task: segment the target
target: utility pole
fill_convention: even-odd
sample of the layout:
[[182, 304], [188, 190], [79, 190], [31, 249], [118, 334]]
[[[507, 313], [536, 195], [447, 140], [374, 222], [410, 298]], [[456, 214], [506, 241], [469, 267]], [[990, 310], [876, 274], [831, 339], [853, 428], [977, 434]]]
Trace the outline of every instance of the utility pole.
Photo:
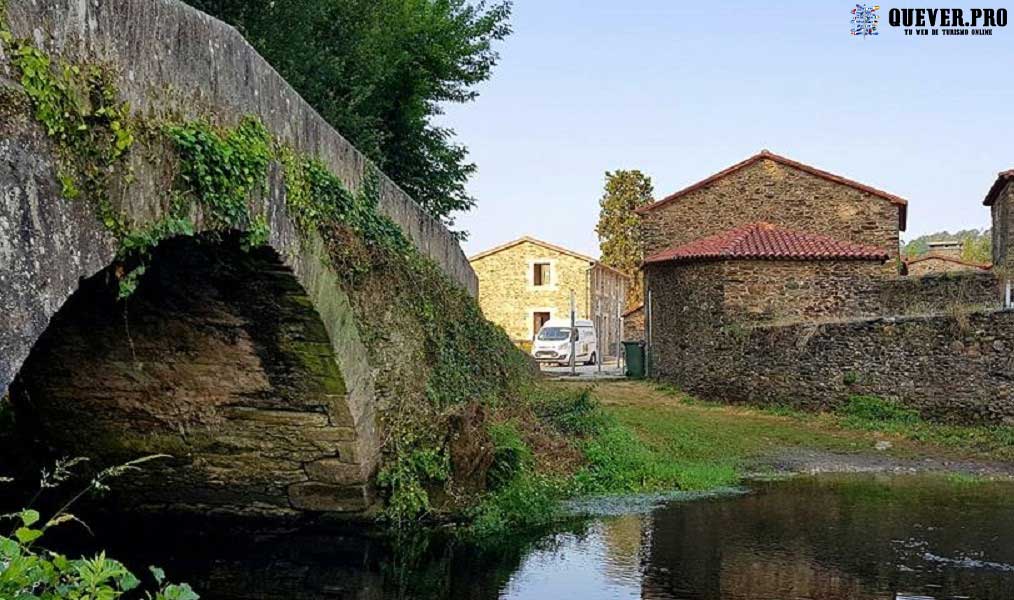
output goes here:
[[619, 301], [617, 301], [616, 308], [616, 333], [615, 348], [616, 364], [622, 375], [623, 372], [622, 366], [623, 362], [622, 353], [623, 325], [622, 306]]
[[576, 299], [574, 290], [571, 288], [570, 295], [570, 311], [571, 323], [570, 336], [571, 344], [570, 359], [571, 375], [576, 375], [576, 343], [577, 339], [576, 316]]

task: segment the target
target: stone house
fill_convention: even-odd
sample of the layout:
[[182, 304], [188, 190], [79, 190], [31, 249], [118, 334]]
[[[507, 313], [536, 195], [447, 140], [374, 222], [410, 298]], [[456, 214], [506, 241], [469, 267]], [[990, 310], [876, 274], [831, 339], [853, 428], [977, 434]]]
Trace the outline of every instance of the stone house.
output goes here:
[[[1012, 293], [1007, 270], [1014, 260], [1010, 237], [1014, 230], [1014, 171], [1001, 172], [984, 201], [992, 210], [994, 267], [914, 276], [895, 275], [882, 268], [898, 248], [894, 238], [886, 247], [781, 224], [755, 222], [673, 245], [649, 255], [643, 266], [650, 302], [651, 376], [676, 383], [682, 390], [708, 400], [762, 404], [786, 404], [802, 408], [836, 409], [857, 396], [876, 396], [919, 411], [924, 418], [959, 423], [1014, 424], [1014, 385], [1010, 374], [1014, 357], [1014, 311], [1001, 309], [1001, 297], [1009, 309]], [[924, 262], [950, 262], [938, 256]]]
[[469, 259], [479, 281], [479, 303], [486, 317], [504, 328], [513, 341], [522, 345], [529, 343], [548, 319], [569, 319], [571, 291], [575, 293], [577, 318], [594, 320], [597, 329], [601, 356], [613, 356], [618, 339], [620, 312], [625, 305], [629, 279], [627, 275], [592, 258], [559, 246], [526, 236], [476, 254]]
[[[907, 203], [903, 198], [764, 150], [749, 158], [650, 205], [639, 208], [645, 252], [644, 271], [647, 290], [653, 294], [652, 321], [667, 311], [718, 310], [724, 319], [752, 322], [777, 322], [795, 319], [829, 319], [877, 312], [880, 293], [871, 283], [898, 276], [899, 268], [899, 235], [906, 225]], [[673, 294], [673, 286], [692, 288], [700, 284], [704, 301], [698, 307], [666, 306], [663, 299]]]

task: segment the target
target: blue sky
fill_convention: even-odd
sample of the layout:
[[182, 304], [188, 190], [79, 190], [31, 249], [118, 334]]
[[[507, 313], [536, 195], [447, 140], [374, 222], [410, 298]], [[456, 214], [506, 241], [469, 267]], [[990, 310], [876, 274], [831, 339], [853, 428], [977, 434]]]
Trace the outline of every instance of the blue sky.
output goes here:
[[[995, 29], [993, 37], [907, 36], [886, 24], [889, 7], [970, 7], [968, 2], [881, 4], [881, 35], [865, 39], [849, 36], [850, 1], [719, 2], [688, 3], [671, 0], [515, 0], [514, 33], [501, 47], [502, 60], [476, 103], [450, 107], [439, 122], [455, 129], [480, 169], [468, 188], [479, 200], [478, 208], [458, 220], [472, 235], [464, 247], [468, 255], [527, 233], [598, 257], [598, 245], [594, 231], [605, 170], [640, 169], [652, 177], [659, 198], [758, 152], [764, 148], [902, 196], [910, 200], [908, 238], [938, 230], [988, 226], [989, 216], [981, 201], [998, 171], [1014, 166], [1014, 77], [1009, 76], [1014, 50], [1014, 24]], [[1003, 6], [979, 1], [975, 6]]]

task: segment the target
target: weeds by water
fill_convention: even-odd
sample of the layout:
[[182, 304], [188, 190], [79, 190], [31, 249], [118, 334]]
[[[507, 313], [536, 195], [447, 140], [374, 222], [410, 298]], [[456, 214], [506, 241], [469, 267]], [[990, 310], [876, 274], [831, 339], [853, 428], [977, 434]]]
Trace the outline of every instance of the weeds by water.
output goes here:
[[[0, 515], [0, 520], [14, 521], [9, 535], [0, 535], [0, 599], [59, 598], [113, 600], [129, 593], [138, 593], [143, 583], [120, 562], [107, 558], [104, 552], [90, 558], [70, 559], [63, 555], [41, 547], [42, 538], [55, 527], [75, 523], [87, 528], [86, 524], [68, 511], [86, 494], [107, 492], [109, 481], [140, 469], [145, 462], [166, 457], [157, 455], [141, 458], [100, 471], [80, 490], [47, 517], [32, 506], [43, 494], [64, 486], [73, 476], [74, 467], [88, 460], [83, 458], [57, 461], [52, 470], [43, 470], [38, 491], [21, 511]], [[144, 592], [147, 600], [198, 600], [198, 595], [186, 584], [169, 584], [162, 569], [149, 567], [153, 592]]]
[[552, 469], [539, 464], [537, 453], [523, 437], [521, 428], [509, 421], [494, 423], [487, 428], [494, 445], [494, 461], [489, 473], [491, 491], [470, 514], [472, 520], [467, 536], [478, 541], [493, 539], [506, 532], [543, 526], [560, 517], [562, 501], [570, 498], [683, 490], [709, 490], [733, 484], [740, 478], [733, 464], [724, 458], [701, 458], [690, 455], [674, 455], [671, 449], [650, 444], [632, 428], [602, 407], [587, 390], [549, 389], [544, 390], [532, 400], [532, 411], [543, 425], [566, 437], [581, 459], [569, 470]]

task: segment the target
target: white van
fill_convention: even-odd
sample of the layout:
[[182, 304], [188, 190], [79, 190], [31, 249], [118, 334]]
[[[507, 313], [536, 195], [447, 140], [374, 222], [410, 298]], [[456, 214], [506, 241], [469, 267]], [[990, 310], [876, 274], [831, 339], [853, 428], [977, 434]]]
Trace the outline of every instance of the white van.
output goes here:
[[[532, 355], [539, 363], [555, 363], [562, 366], [570, 365], [571, 341], [572, 333], [570, 319], [551, 319], [543, 325], [534, 339], [532, 347]], [[576, 330], [575, 336], [576, 364], [594, 365], [598, 359], [597, 348], [597, 336], [592, 320], [575, 320]]]

